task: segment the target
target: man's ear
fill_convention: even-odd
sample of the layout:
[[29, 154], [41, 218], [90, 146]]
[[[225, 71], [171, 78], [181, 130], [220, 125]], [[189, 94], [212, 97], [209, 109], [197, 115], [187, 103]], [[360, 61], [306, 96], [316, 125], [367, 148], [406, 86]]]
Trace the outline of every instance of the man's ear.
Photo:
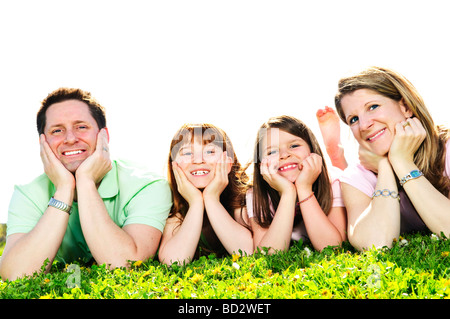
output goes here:
[[106, 131], [108, 143], [110, 142], [110, 137], [109, 132], [107, 127], [102, 128]]
[[412, 110], [408, 107], [403, 98], [399, 101], [400, 108], [402, 112], [406, 118], [409, 118], [413, 116], [413, 114]]

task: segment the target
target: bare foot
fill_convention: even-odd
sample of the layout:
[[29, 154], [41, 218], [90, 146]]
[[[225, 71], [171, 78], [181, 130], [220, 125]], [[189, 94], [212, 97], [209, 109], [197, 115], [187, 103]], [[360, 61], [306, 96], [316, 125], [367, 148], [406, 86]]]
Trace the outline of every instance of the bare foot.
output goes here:
[[340, 120], [335, 110], [327, 106], [326, 105], [325, 109], [319, 109], [316, 113], [316, 115], [324, 143], [329, 157], [333, 166], [337, 167], [341, 169], [346, 169], [347, 165], [344, 154], [344, 150], [340, 140]]

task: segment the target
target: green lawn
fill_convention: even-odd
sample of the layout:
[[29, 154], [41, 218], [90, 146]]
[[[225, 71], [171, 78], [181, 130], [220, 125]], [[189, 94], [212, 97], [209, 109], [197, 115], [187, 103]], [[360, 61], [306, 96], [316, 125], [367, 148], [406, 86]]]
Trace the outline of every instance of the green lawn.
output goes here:
[[371, 250], [363, 253], [357, 252], [346, 242], [343, 247], [337, 248], [330, 247], [319, 253], [315, 251], [308, 245], [297, 243], [288, 252], [269, 255], [262, 252], [246, 257], [231, 256], [224, 258], [217, 258], [213, 255], [201, 258], [185, 266], [174, 265], [170, 267], [165, 266], [154, 260], [133, 263], [132, 269], [108, 269], [103, 265], [84, 266], [79, 264], [65, 265], [54, 263], [49, 274], [37, 273], [31, 277], [10, 282], [0, 282], [0, 298], [58, 298], [127, 299], [131, 298], [194, 299], [228, 298], [241, 299], [300, 299], [333, 298], [357, 299], [450, 298], [450, 240], [427, 234], [414, 234], [397, 241], [391, 249]]

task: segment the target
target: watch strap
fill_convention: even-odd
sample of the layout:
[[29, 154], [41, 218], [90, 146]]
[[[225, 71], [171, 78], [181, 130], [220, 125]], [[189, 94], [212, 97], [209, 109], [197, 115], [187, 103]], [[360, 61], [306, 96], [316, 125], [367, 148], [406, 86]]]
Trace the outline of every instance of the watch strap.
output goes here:
[[51, 198], [49, 201], [48, 206], [51, 206], [69, 214], [70, 216], [71, 210], [71, 206], [70, 206], [67, 204], [52, 197]]
[[402, 186], [407, 182], [410, 180], [415, 179], [421, 176], [423, 176], [423, 173], [419, 170], [413, 170], [405, 176], [400, 180], [400, 186]]

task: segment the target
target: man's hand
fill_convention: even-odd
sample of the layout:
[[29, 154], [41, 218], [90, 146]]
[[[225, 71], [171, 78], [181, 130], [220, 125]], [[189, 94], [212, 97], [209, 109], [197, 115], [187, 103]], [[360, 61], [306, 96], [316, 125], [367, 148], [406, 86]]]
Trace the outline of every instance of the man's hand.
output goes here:
[[66, 169], [60, 161], [55, 155], [48, 144], [45, 135], [41, 133], [40, 138], [40, 154], [42, 162], [44, 166], [44, 171], [48, 177], [52, 182], [57, 190], [66, 187], [71, 190], [75, 189], [75, 179], [72, 173]]
[[78, 168], [75, 174], [76, 180], [82, 179], [91, 180], [96, 184], [100, 183], [103, 178], [112, 168], [109, 151], [108, 138], [107, 133], [105, 129], [101, 129], [97, 136], [97, 141], [96, 148], [95, 152], [86, 159]]

